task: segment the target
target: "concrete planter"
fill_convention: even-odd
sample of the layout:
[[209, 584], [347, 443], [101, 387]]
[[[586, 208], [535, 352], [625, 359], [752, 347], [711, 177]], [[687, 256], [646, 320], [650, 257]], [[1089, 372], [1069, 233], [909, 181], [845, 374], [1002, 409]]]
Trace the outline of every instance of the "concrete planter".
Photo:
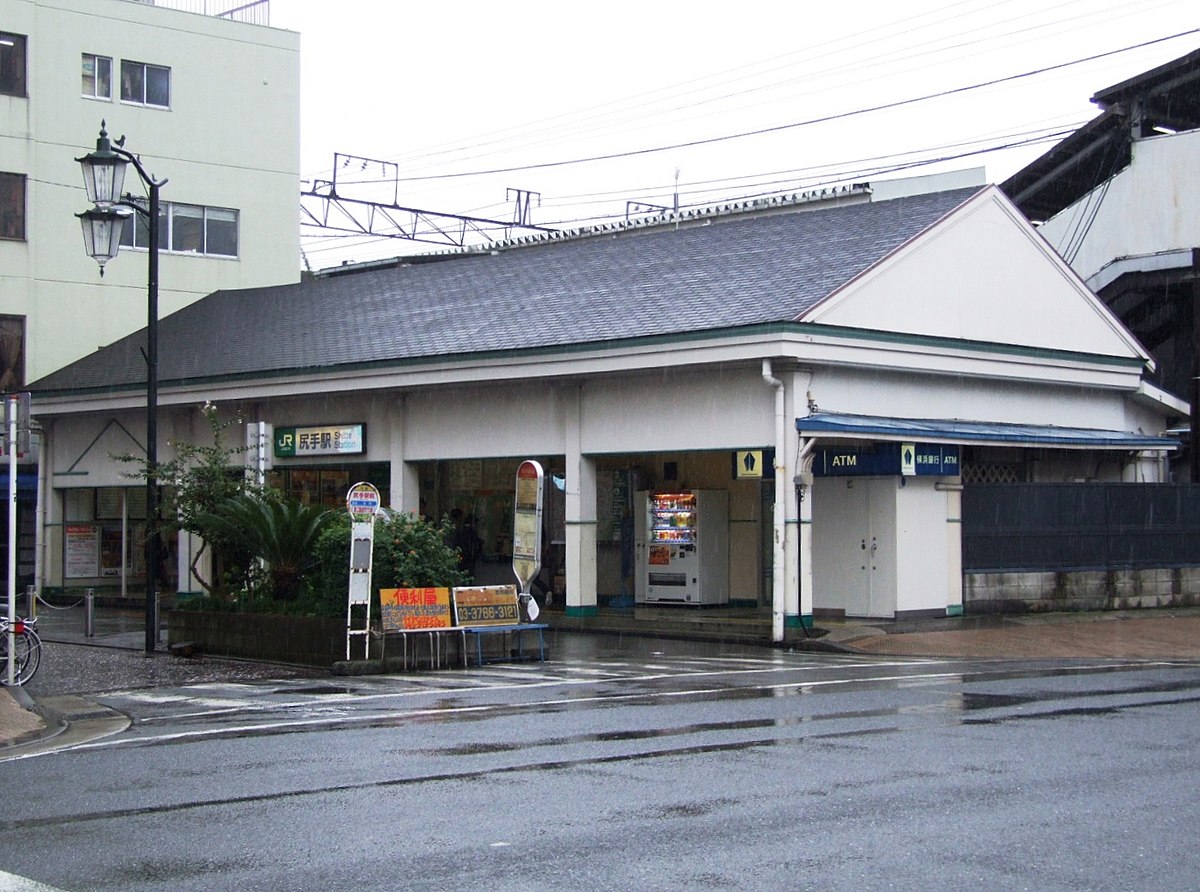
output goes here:
[[269, 614], [245, 614], [177, 610], [167, 613], [168, 645], [191, 643], [197, 652], [213, 656], [240, 658], [328, 667], [345, 658], [345, 622], [339, 619]]

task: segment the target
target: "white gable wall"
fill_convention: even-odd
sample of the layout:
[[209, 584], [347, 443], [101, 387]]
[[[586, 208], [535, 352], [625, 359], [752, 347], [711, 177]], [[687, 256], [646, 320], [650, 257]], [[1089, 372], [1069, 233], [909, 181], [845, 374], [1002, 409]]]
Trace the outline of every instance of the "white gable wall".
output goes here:
[[802, 320], [830, 325], [1121, 357], [1145, 356], [1140, 346], [999, 191], [992, 187], [972, 199], [968, 204], [815, 307]]

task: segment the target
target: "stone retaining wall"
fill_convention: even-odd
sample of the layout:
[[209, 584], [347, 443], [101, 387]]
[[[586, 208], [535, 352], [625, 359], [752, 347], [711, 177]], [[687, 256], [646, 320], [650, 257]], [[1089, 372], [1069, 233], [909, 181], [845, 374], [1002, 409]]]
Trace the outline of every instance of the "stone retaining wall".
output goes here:
[[1200, 606], [1200, 567], [1185, 567], [1110, 571], [969, 573], [964, 574], [964, 614], [1007, 613], [1026, 613]]

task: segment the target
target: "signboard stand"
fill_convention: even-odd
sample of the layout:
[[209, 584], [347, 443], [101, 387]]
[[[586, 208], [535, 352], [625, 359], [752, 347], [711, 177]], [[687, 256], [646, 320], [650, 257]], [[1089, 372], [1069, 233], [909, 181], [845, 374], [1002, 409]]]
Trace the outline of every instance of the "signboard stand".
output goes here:
[[[353, 637], [361, 637], [363, 641], [363, 659], [368, 659], [371, 612], [371, 587], [374, 521], [375, 515], [380, 507], [380, 494], [372, 484], [360, 482], [351, 487], [346, 496], [347, 508], [353, 521], [351, 534], [346, 629], [346, 659], [351, 660], [351, 645]], [[355, 607], [361, 607], [365, 617], [362, 627], [357, 629], [354, 624]]]
[[520, 465], [517, 472], [514, 507], [513, 570], [521, 588], [519, 598], [528, 622], [534, 622], [540, 612], [530, 593], [530, 584], [541, 569], [542, 543], [542, 524], [544, 489], [544, 470], [538, 461], [526, 460]]

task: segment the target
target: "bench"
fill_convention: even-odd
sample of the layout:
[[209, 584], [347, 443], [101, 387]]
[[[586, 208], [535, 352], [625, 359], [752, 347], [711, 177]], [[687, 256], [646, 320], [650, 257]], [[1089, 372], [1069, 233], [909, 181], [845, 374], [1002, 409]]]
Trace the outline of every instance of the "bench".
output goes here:
[[453, 599], [455, 626], [463, 633], [463, 654], [464, 668], [467, 664], [466, 639], [468, 635], [474, 636], [477, 665], [484, 665], [484, 637], [490, 635], [515, 635], [520, 659], [524, 657], [523, 632], [536, 631], [538, 636], [538, 654], [541, 661], [545, 661], [544, 631], [548, 625], [522, 621], [516, 587], [512, 585], [461, 587], [453, 589]]
[[[385, 659], [388, 637], [399, 637], [403, 643], [403, 666], [409, 668], [408, 639], [425, 637], [429, 646], [429, 665], [431, 669], [442, 664], [443, 639], [448, 635], [458, 636], [463, 668], [469, 666], [468, 636], [473, 636], [476, 665], [485, 665], [484, 637], [495, 635], [514, 635], [518, 659], [525, 659], [524, 632], [537, 632], [537, 659], [545, 661], [544, 631], [550, 627], [546, 624], [522, 622], [515, 585], [454, 588], [384, 589], [380, 591], [382, 630], [382, 655]], [[414, 644], [414, 668], [420, 657]]]
[[[536, 631], [538, 640], [538, 659], [545, 663], [544, 631], [549, 628], [548, 624], [530, 623], [493, 625], [452, 627], [451, 630], [460, 629], [463, 634], [463, 662], [464, 668], [468, 665], [467, 658], [466, 638], [469, 634], [475, 636], [475, 645], [477, 664], [481, 666], [485, 664], [483, 642], [484, 636], [498, 634], [514, 634], [517, 646], [517, 659], [524, 659], [523, 633]], [[530, 657], [532, 660], [532, 649]]]

